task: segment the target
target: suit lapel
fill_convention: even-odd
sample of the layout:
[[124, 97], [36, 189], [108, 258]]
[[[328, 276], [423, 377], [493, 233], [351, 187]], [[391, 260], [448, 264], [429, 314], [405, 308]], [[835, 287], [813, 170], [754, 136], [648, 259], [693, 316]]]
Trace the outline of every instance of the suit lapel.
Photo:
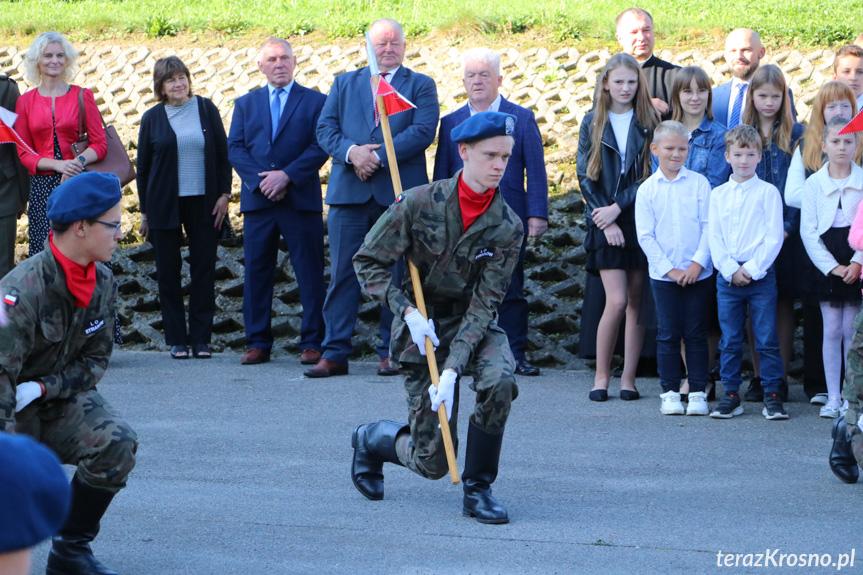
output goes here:
[[295, 83], [291, 89], [284, 107], [281, 114], [274, 140], [276, 139], [284, 128], [293, 113], [294, 113], [303, 97], [303, 89], [299, 84]]
[[370, 132], [375, 131], [374, 110], [374, 104], [372, 96], [371, 76], [368, 66], [359, 70], [357, 77], [359, 94], [362, 107], [362, 114], [368, 124]]
[[269, 90], [266, 85], [258, 90], [256, 98], [257, 100], [256, 109], [260, 111], [264, 116], [263, 123], [267, 131], [266, 135], [271, 144], [272, 142], [272, 123]]

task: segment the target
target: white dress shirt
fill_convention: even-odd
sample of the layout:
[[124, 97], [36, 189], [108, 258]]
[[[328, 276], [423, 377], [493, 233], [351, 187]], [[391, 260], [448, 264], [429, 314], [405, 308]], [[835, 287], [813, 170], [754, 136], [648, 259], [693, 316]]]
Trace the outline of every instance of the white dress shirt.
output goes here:
[[[501, 104], [502, 97], [499, 93], [498, 95], [490, 105], [487, 111], [492, 112], [498, 112]], [[470, 116], [474, 115], [479, 112], [474, 109], [472, 105], [468, 101], [468, 105]]]
[[732, 277], [741, 264], [755, 281], [764, 278], [778, 255], [784, 240], [783, 206], [781, 195], [776, 187], [754, 176], [742, 183], [735, 182], [732, 175], [728, 182], [714, 189], [710, 197], [709, 218], [709, 243], [713, 264], [726, 281], [731, 282]]
[[[829, 175], [828, 168], [829, 162], [825, 162], [821, 169], [806, 180], [801, 213], [800, 234], [808, 255], [817, 268], [826, 276], [839, 264], [831, 252], [827, 249], [820, 236], [833, 227], [837, 217], [837, 210], [841, 210], [847, 222], [853, 222], [863, 195], [863, 168], [852, 162], [852, 173], [842, 190]], [[863, 265], [863, 252], [856, 251], [851, 261]]]
[[712, 274], [712, 263], [709, 250], [708, 231], [709, 202], [711, 190], [708, 180], [702, 175], [682, 167], [674, 180], [668, 180], [660, 168], [640, 186], [637, 192], [635, 206], [636, 229], [639, 243], [648, 260], [650, 279], [673, 282], [667, 275], [673, 269], [686, 270], [693, 261], [704, 267], [697, 281], [707, 278]]
[[784, 195], [784, 202], [790, 207], [801, 209], [806, 182], [806, 170], [802, 158], [802, 145], [798, 145], [794, 150], [787, 174]]

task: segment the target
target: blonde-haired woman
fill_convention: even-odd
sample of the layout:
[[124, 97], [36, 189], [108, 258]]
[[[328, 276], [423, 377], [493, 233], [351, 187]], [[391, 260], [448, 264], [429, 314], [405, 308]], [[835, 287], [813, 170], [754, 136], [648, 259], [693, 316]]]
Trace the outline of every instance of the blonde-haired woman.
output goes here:
[[[29, 255], [33, 256], [43, 250], [48, 234], [46, 207], [48, 196], [63, 181], [82, 173], [88, 164], [104, 158], [107, 148], [101, 117], [92, 92], [69, 83], [77, 71], [76, 64], [78, 53], [62, 35], [56, 32], [45, 32], [37, 36], [25, 55], [25, 80], [35, 87], [19, 98], [16, 107], [17, 119], [15, 129], [25, 142], [35, 151], [35, 155], [19, 149], [19, 156], [31, 179], [28, 213], [30, 242]], [[71, 148], [79, 136], [79, 95], [82, 91], [90, 146], [76, 154]]]

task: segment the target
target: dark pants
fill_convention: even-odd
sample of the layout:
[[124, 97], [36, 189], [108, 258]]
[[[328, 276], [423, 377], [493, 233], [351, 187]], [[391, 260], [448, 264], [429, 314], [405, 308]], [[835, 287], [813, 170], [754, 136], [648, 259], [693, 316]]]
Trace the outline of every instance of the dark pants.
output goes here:
[[[364, 204], [336, 205], [329, 206], [328, 225], [331, 279], [324, 304], [323, 315], [326, 326], [323, 357], [339, 363], [346, 363], [353, 349], [351, 342], [358, 314], [361, 289], [351, 260], [362, 245], [365, 236], [389, 206], [380, 206], [373, 198]], [[393, 313], [383, 305], [379, 326], [381, 341], [376, 347], [379, 357], [388, 357]], [[405, 265], [400, 261], [391, 269], [394, 285], [400, 285]]]
[[320, 349], [324, 334], [324, 325], [322, 313], [325, 293], [324, 272], [323, 220], [320, 211], [297, 211], [285, 201], [267, 209], [244, 212], [244, 239], [245, 279], [243, 309], [247, 346], [268, 349], [272, 347], [271, 313], [274, 288], [274, 275], [277, 262], [279, 235], [283, 237], [287, 245], [290, 259], [296, 277], [303, 312], [300, 333], [299, 350]]
[[730, 285], [721, 275], [717, 276], [717, 300], [720, 325], [722, 333], [720, 342], [721, 362], [720, 371], [725, 391], [737, 393], [742, 382], [740, 375], [743, 351], [742, 345], [748, 309], [755, 340], [755, 349], [759, 356], [762, 384], [765, 394], [777, 393], [784, 374], [782, 359], [779, 348], [776, 321], [776, 309], [777, 291], [774, 271], [771, 269], [764, 278], [744, 286]]
[[707, 336], [710, 319], [710, 300], [713, 296], [711, 282], [711, 276], [685, 288], [672, 281], [650, 280], [656, 306], [658, 330], [657, 341], [657, 362], [663, 392], [672, 391], [679, 392], [681, 383], [680, 360], [680, 343], [682, 339], [685, 344], [687, 375], [691, 392], [702, 392], [706, 389], [709, 361]]
[[824, 371], [822, 346], [823, 342], [823, 318], [818, 302], [803, 301], [803, 377], [804, 391], [809, 399], [820, 393], [826, 394], [827, 390]]
[[[157, 271], [159, 292], [166, 342], [168, 346], [195, 344], [206, 344], [210, 343], [215, 307], [215, 267], [217, 243], [217, 231], [213, 226], [213, 216], [204, 196], [179, 197], [179, 215], [182, 228], [149, 231], [149, 240], [153, 246]], [[183, 228], [188, 239], [189, 247], [189, 262], [191, 282], [189, 293], [189, 320], [187, 333], [182, 286], [182, 264], [181, 249]]]
[[[527, 237], [525, 236], [516, 266], [513, 272], [510, 284], [503, 300], [498, 309], [498, 324], [506, 333], [512, 353], [516, 361], [524, 359], [526, 350], [528, 330], [528, 305], [524, 293], [524, 260], [526, 248]], [[527, 227], [525, 222], [525, 231]]]
[[16, 241], [17, 223], [16, 215], [13, 214], [0, 217], [0, 278], [4, 277], [14, 266], [14, 258]]

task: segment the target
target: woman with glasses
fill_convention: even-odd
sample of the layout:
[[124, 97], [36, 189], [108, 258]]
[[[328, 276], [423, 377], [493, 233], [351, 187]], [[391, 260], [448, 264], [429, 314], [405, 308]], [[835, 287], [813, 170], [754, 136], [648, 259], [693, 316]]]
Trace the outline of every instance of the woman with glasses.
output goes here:
[[[229, 206], [232, 173], [228, 157], [227, 138], [218, 109], [209, 99], [192, 95], [190, 71], [177, 56], [158, 59], [154, 67], [154, 94], [159, 103], [143, 114], [139, 135], [137, 169], [137, 183], [141, 213], [140, 233], [150, 241], [154, 249], [165, 337], [174, 359], [185, 359], [191, 356], [202, 359], [212, 357], [209, 346], [215, 309], [214, 287], [217, 239]], [[181, 277], [182, 265], [181, 249], [183, 229], [188, 237], [190, 274], [188, 329], [184, 307]]]

